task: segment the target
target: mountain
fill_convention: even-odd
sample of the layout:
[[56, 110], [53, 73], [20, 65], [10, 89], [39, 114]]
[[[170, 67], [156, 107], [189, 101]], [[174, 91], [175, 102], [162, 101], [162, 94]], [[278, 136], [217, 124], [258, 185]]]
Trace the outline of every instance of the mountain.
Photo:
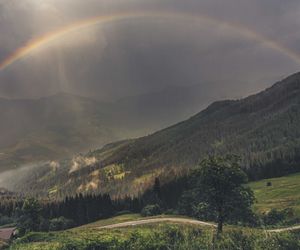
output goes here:
[[109, 103], [65, 93], [60, 93], [52, 96], [29, 100], [20, 100], [0, 99], [0, 172], [6, 170], [17, 168], [25, 164], [54, 160], [59, 160], [93, 148], [98, 148], [108, 143], [128, 138], [138, 137], [168, 126], [193, 114], [198, 109], [213, 99], [212, 95], [204, 96], [201, 92], [201, 85], [187, 86], [171, 86], [160, 91], [121, 99], [121, 100]]
[[154, 177], [159, 176], [163, 182], [182, 174], [197, 165], [202, 158], [210, 154], [218, 154], [233, 153], [241, 156], [243, 165], [251, 178], [256, 179], [284, 174], [288, 172], [300, 171], [300, 73], [289, 77], [260, 93], [238, 100], [217, 101], [201, 112], [182, 122], [147, 136], [136, 139], [125, 140], [109, 144], [98, 150], [94, 151], [58, 162], [54, 161], [39, 165], [32, 170], [21, 174], [19, 178], [14, 177], [14, 183], [5, 178], [0, 184], [12, 190], [59, 197], [80, 192], [108, 192], [114, 195], [137, 194], [153, 183]]

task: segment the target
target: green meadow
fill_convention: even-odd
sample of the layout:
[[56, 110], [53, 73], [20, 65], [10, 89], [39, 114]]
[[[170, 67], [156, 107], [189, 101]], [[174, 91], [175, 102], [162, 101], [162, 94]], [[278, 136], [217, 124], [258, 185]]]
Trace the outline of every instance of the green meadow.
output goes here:
[[[256, 202], [254, 206], [254, 209], [259, 212], [266, 212], [273, 208], [278, 209], [293, 208], [295, 212], [295, 215], [300, 216], [300, 173], [295, 174], [277, 178], [266, 179], [255, 182], [251, 182], [249, 185], [253, 190], [256, 198]], [[269, 186], [267, 185], [268, 181], [271, 185]]]

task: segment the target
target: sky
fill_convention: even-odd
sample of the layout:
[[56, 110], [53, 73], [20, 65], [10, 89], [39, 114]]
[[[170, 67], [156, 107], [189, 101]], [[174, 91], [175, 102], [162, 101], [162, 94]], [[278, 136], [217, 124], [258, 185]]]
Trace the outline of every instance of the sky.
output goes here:
[[25, 55], [0, 70], [0, 97], [11, 98], [37, 98], [63, 92], [106, 100], [115, 100], [128, 96], [157, 91], [172, 86], [201, 85], [204, 93], [211, 93], [211, 88], [222, 90], [225, 98], [241, 97], [261, 90], [288, 75], [300, 71], [300, 0], [294, 0], [183, 0], [51, 0], [0, 0], [0, 64], [31, 41], [45, 35], [94, 17], [115, 16], [111, 20], [73, 29], [31, 50]]

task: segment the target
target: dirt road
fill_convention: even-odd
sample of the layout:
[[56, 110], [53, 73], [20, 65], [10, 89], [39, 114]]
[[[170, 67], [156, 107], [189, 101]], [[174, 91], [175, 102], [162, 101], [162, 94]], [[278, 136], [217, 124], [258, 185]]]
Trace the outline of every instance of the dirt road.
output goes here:
[[[171, 222], [189, 224], [200, 225], [205, 226], [216, 227], [216, 224], [197, 220], [191, 219], [181, 218], [177, 218], [173, 217], [175, 218], [156, 218], [131, 221], [120, 223], [114, 224], [98, 227], [98, 229], [110, 229], [126, 227], [155, 223], [164, 222]], [[296, 225], [298, 226], [285, 227], [287, 228], [272, 229], [264, 230], [271, 233], [277, 233], [287, 231], [291, 231], [300, 229], [300, 225]]]
[[212, 223], [205, 222], [192, 219], [178, 218], [151, 218], [153, 219], [148, 219], [131, 221], [120, 223], [98, 227], [100, 229], [109, 229], [125, 227], [132, 226], [147, 224], [162, 222], [169, 222], [182, 223], [189, 224], [202, 225], [207, 226], [216, 227], [216, 225]]
[[291, 231], [300, 229], [300, 225], [296, 225], [298, 226], [293, 226], [284, 228], [274, 229], [267, 230], [265, 231], [272, 232], [280, 232]]

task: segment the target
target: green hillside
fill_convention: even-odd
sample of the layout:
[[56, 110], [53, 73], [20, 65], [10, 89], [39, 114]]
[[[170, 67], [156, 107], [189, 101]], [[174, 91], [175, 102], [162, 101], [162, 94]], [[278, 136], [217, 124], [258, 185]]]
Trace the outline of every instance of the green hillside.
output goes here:
[[216, 241], [215, 234], [215, 230], [206, 226], [199, 226], [166, 222], [115, 229], [99, 229], [98, 226], [104, 224], [100, 221], [93, 227], [81, 227], [61, 232], [39, 233], [30, 233], [14, 242], [9, 249], [16, 250], [36, 250], [40, 249], [49, 250], [78, 249], [82, 250], [95, 249], [166, 249], [211, 249], [222, 250], [226, 249], [235, 250], [241, 249], [258, 250], [279, 250], [298, 249], [300, 246], [300, 238], [299, 231], [278, 233], [267, 233], [262, 230], [236, 227], [230, 227], [225, 230], [221, 238]]
[[[255, 210], [262, 212], [266, 212], [274, 208], [281, 210], [287, 208], [293, 208], [298, 218], [300, 215], [300, 174], [295, 174], [293, 175], [289, 175], [284, 177], [267, 179], [262, 180], [255, 182], [250, 183], [249, 185], [254, 192], [257, 201], [254, 206]], [[271, 186], [266, 185], [271, 182]]]

